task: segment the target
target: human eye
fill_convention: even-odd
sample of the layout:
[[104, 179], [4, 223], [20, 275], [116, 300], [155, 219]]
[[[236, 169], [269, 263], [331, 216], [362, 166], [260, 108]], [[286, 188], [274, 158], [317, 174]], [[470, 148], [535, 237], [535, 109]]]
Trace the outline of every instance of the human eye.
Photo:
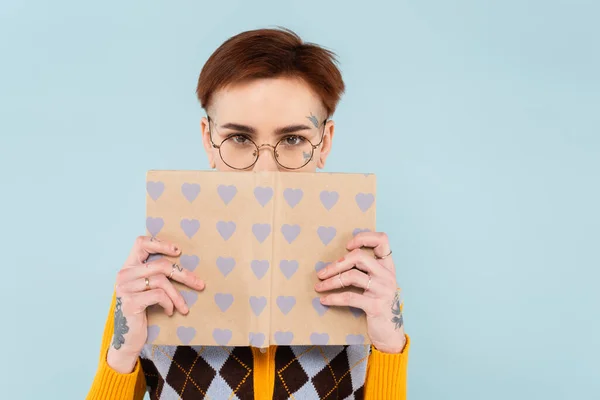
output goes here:
[[286, 145], [289, 146], [298, 146], [303, 144], [306, 140], [304, 137], [297, 135], [291, 135], [285, 137], [282, 142]]
[[232, 141], [234, 144], [241, 145], [246, 145], [250, 143], [251, 143], [251, 141], [249, 137], [245, 135], [241, 134], [231, 134], [227, 139]]

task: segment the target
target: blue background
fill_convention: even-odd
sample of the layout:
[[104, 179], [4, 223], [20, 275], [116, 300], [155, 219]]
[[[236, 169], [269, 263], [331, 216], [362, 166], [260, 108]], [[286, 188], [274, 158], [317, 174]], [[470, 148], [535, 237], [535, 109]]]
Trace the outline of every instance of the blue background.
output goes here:
[[4, 399], [82, 399], [95, 374], [100, 341], [115, 277], [136, 236], [144, 232], [144, 182], [146, 169], [207, 169], [199, 132], [200, 108], [193, 92], [204, 61], [225, 39], [246, 29], [282, 25], [338, 53], [348, 90], [336, 113], [337, 135], [327, 171], [376, 172], [379, 184], [378, 225], [390, 234], [400, 282], [405, 291], [405, 322], [413, 341], [409, 369], [409, 399], [597, 399], [600, 395], [599, 251], [600, 247], [600, 46], [599, 3], [591, 1], [412, 1], [324, 2], [162, 1], [49, 2], [20, 0], [0, 3], [0, 242], [2, 250], [2, 345], [0, 384]]

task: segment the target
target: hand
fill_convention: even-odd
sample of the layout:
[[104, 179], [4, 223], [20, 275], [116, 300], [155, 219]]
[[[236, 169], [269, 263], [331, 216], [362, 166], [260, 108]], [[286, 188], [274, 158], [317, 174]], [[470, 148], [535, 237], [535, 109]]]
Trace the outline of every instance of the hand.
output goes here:
[[147, 323], [146, 308], [152, 305], [159, 304], [170, 317], [176, 310], [183, 314], [187, 314], [189, 310], [182, 296], [169, 279], [177, 281], [196, 290], [204, 289], [205, 283], [191, 272], [164, 258], [148, 261], [148, 257], [152, 254], [162, 254], [168, 256], [175, 257], [179, 255], [180, 251], [174, 244], [154, 238], [139, 236], [136, 241], [128, 258], [117, 276], [115, 291], [116, 295], [116, 302], [113, 340], [109, 348], [107, 359], [108, 364], [115, 370], [122, 373], [128, 373], [132, 371], [139, 355], [147, 339]]
[[[387, 235], [379, 232], [360, 232], [348, 243], [347, 248], [350, 252], [346, 256], [322, 269], [317, 276], [322, 280], [315, 285], [316, 292], [325, 292], [350, 286], [364, 289], [364, 293], [360, 294], [347, 290], [337, 293], [329, 294], [321, 297], [322, 304], [330, 306], [349, 306], [365, 310], [367, 320], [368, 334], [372, 344], [380, 351], [387, 353], [400, 353], [404, 348], [406, 341], [404, 330], [400, 294], [396, 280], [395, 269]], [[373, 248], [373, 255], [361, 248]]]

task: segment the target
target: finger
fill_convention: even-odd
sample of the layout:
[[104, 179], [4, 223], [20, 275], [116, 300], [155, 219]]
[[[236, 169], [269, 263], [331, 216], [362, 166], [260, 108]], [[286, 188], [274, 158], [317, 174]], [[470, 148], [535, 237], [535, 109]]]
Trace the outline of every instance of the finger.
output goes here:
[[126, 262], [126, 265], [140, 265], [152, 254], [163, 254], [169, 256], [177, 256], [180, 254], [180, 250], [175, 244], [165, 240], [160, 240], [147, 236], [139, 236], [136, 240], [129, 256]]
[[161, 289], [153, 289], [146, 291], [133, 293], [123, 297], [122, 302], [122, 310], [125, 315], [135, 314], [139, 314], [145, 311], [147, 307], [158, 304], [164, 309], [166, 314], [170, 316], [173, 315], [174, 306], [172, 302], [165, 292]]
[[[389, 239], [386, 233], [380, 232], [361, 232], [354, 236], [347, 245], [347, 250], [352, 250], [357, 249], [362, 247], [373, 248], [374, 254], [377, 257], [384, 257], [390, 253]], [[387, 259], [390, 257], [386, 257], [386, 261]]]
[[350, 270], [355, 267], [373, 277], [383, 277], [387, 279], [395, 279], [390, 270], [387, 269], [375, 260], [372, 256], [361, 249], [355, 249], [344, 257], [340, 258], [337, 262], [329, 264], [319, 271], [318, 276], [322, 280], [330, 278], [335, 275]]
[[205, 286], [204, 281], [199, 278], [192, 272], [164, 258], [146, 264], [141, 266], [136, 266], [120, 270], [117, 276], [117, 285], [122, 285], [128, 282], [161, 274], [196, 290], [203, 290]]
[[376, 299], [368, 297], [362, 294], [346, 291], [347, 292], [329, 294], [325, 296], [321, 297], [321, 303], [328, 306], [347, 306], [362, 309], [367, 315], [372, 316], [376, 309]]
[[[369, 276], [363, 272], [353, 269], [348, 271], [341, 273], [323, 281], [316, 283], [315, 288], [316, 291], [320, 292], [332, 290], [353, 286], [366, 289], [369, 281]], [[370, 290], [374, 287], [371, 281]]]
[[164, 275], [158, 274], [146, 278], [142, 278], [128, 282], [120, 287], [121, 292], [127, 293], [128, 292], [141, 292], [154, 289], [162, 289], [167, 295], [175, 307], [181, 314], [186, 314], [190, 311], [182, 295]]

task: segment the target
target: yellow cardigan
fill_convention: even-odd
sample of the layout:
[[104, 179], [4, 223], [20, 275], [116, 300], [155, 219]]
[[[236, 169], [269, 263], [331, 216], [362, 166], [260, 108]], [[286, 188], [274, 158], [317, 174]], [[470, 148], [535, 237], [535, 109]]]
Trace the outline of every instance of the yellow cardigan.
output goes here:
[[[103, 334], [99, 364], [92, 386], [86, 398], [88, 400], [142, 400], [146, 392], [146, 384], [139, 358], [131, 374], [122, 374], [115, 371], [107, 364], [106, 357], [112, 339], [114, 327], [113, 312], [115, 305], [115, 295], [113, 299]], [[367, 374], [365, 384], [365, 400], [406, 400], [407, 363], [410, 344], [410, 340], [407, 335], [406, 347], [401, 354], [387, 354], [380, 352], [373, 347], [367, 366]], [[274, 369], [275, 346], [271, 346], [265, 354], [253, 348], [254, 364], [254, 381], [255, 399], [260, 400], [272, 399], [275, 378]]]

